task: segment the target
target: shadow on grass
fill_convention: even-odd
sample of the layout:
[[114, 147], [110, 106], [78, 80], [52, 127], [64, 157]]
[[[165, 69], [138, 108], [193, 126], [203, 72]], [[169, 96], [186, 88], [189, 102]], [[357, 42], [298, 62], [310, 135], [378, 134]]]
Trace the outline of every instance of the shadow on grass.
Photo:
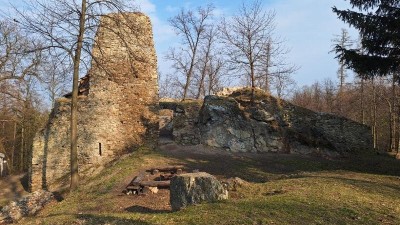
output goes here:
[[330, 160], [315, 156], [310, 156], [287, 154], [279, 154], [265, 153], [261, 154], [249, 153], [236, 153], [218, 152], [206, 153], [184, 150], [175, 150], [171, 151], [163, 149], [158, 152], [165, 157], [177, 159], [186, 167], [188, 172], [196, 169], [226, 178], [233, 177], [239, 177], [245, 180], [252, 182], [262, 183], [272, 179], [282, 179], [299, 178], [303, 177], [302, 172], [313, 172], [326, 171], [343, 170], [355, 172], [382, 175], [400, 176], [400, 161], [386, 156], [372, 155], [352, 156], [347, 158], [335, 160]]
[[157, 210], [146, 207], [140, 206], [138, 206], [134, 205], [136, 206], [132, 206], [124, 209], [126, 210], [124, 211], [131, 212], [140, 213], [151, 214], [155, 214], [170, 213], [173, 211], [169, 210]]
[[148, 225], [153, 224], [142, 220], [132, 218], [126, 218], [109, 215], [95, 214], [73, 214], [64, 213], [60, 214], [52, 214], [45, 216], [35, 216], [36, 220], [30, 221], [27, 223], [22, 223], [25, 224], [75, 224], [96, 225], [102, 224], [115, 225]]
[[99, 215], [87, 214], [77, 215], [77, 219], [85, 221], [83, 223], [83, 224], [88, 225], [108, 224], [123, 225], [149, 225], [152, 223], [148, 223], [148, 222], [135, 219], [130, 219], [122, 218], [111, 216]]
[[395, 185], [396, 184], [389, 184], [384, 182], [355, 179], [347, 178], [343, 177], [329, 176], [311, 176], [314, 177], [318, 177], [326, 179], [334, 180], [339, 181], [342, 183], [356, 187], [366, 193], [382, 194], [383, 195], [390, 196], [392, 195], [400, 192], [400, 187]]
[[[242, 214], [246, 215], [250, 218], [257, 218], [259, 224], [266, 224], [275, 221], [284, 224], [295, 224], [299, 225], [318, 224], [377, 224], [380, 222], [375, 219], [377, 218], [372, 218], [368, 215], [365, 215], [361, 212], [369, 212], [372, 214], [377, 214], [377, 212], [371, 208], [360, 206], [355, 207], [349, 206], [344, 206], [333, 204], [328, 205], [317, 202], [310, 202], [287, 199], [269, 201], [257, 200], [237, 204], [237, 207]], [[394, 218], [389, 224], [395, 224]], [[249, 223], [255, 221], [248, 221]]]

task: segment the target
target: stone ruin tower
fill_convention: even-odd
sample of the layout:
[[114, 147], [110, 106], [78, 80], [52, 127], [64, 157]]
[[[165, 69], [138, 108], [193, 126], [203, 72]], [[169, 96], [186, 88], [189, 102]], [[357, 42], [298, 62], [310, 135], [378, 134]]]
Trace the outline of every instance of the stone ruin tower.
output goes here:
[[[140, 145], [157, 142], [158, 132], [158, 93], [157, 62], [150, 19], [141, 13], [127, 13], [123, 14], [110, 14], [102, 17], [96, 36], [93, 48], [92, 66], [87, 75], [80, 80], [78, 103], [78, 155], [80, 176], [86, 176], [100, 171], [104, 165], [122, 154], [133, 150]], [[70, 100], [68, 95], [58, 100], [53, 109], [46, 127], [36, 136], [33, 146], [31, 176], [31, 187], [32, 191], [43, 188], [53, 189], [53, 182], [69, 183], [70, 161]]]

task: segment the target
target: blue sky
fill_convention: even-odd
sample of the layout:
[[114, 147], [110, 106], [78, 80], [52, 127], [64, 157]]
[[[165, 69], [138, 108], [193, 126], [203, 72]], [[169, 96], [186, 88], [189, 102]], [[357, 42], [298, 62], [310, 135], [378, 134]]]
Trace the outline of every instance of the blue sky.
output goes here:
[[[347, 1], [343, 0], [264, 0], [262, 2], [265, 10], [275, 10], [276, 14], [276, 34], [286, 41], [284, 45], [292, 51], [287, 55], [289, 62], [300, 66], [300, 68], [293, 77], [299, 86], [305, 85], [309, 85], [316, 81], [321, 81], [327, 78], [331, 78], [336, 81], [336, 73], [338, 66], [334, 54], [329, 52], [332, 48], [332, 44], [331, 40], [335, 38], [334, 35], [340, 34], [342, 28], [348, 29], [352, 38], [357, 40], [357, 33], [337, 18], [332, 12], [331, 7], [336, 6], [341, 9], [351, 8]], [[213, 3], [216, 8], [216, 13], [228, 16], [236, 12], [237, 8], [241, 5], [242, 0], [205, 0], [201, 1], [187, 0], [138, 0], [141, 10], [149, 15], [152, 19], [157, 53], [159, 57], [159, 64], [160, 70], [164, 73], [169, 71], [169, 64], [163, 60], [163, 56], [171, 44], [177, 42], [178, 38], [168, 24], [168, 18], [174, 16], [182, 7], [187, 8], [194, 9], [198, 6]], [[351, 80], [352, 76], [349, 71], [349, 77], [347, 81]]]
[[[315, 81], [321, 81], [327, 78], [331, 78], [336, 81], [337, 62], [333, 53], [329, 53], [332, 47], [332, 40], [335, 35], [339, 34], [342, 28], [349, 29], [352, 38], [357, 40], [357, 33], [342, 22], [331, 12], [332, 5], [342, 9], [351, 8], [346, 0], [264, 0], [262, 2], [265, 10], [275, 10], [276, 14], [276, 34], [286, 41], [284, 45], [292, 51], [287, 55], [287, 62], [297, 64], [300, 68], [293, 77], [299, 86], [312, 84]], [[140, 7], [141, 11], [149, 15], [152, 21], [160, 71], [164, 74], [170, 72], [169, 64], [164, 59], [164, 55], [170, 46], [178, 42], [179, 39], [171, 28], [168, 23], [168, 18], [177, 14], [182, 7], [188, 9], [194, 9], [198, 6], [212, 3], [216, 7], [215, 14], [224, 15], [228, 17], [234, 13], [244, 0], [203, 0], [199, 1], [195, 0], [135, 0]], [[4, 11], [10, 2], [21, 7], [22, 0], [0, 0], [0, 9]], [[352, 80], [350, 75], [347, 81]]]

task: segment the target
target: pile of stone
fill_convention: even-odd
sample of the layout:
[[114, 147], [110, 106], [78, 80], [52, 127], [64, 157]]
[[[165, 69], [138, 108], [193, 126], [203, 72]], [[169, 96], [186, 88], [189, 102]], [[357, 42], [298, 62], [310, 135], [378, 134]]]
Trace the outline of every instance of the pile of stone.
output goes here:
[[13, 201], [6, 206], [1, 209], [0, 214], [0, 224], [7, 223], [11, 223], [16, 222], [23, 218], [23, 217], [35, 215], [39, 211], [47, 204], [54, 199], [54, 195], [50, 192], [42, 190], [40, 190], [32, 193], [25, 197], [24, 197], [17, 201]]

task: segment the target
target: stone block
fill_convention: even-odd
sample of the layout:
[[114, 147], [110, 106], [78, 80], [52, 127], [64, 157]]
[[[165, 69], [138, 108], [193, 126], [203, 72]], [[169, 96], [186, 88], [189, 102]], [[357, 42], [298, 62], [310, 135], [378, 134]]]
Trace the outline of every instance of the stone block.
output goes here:
[[189, 173], [183, 174], [176, 176], [171, 179], [170, 194], [170, 200], [171, 206], [174, 211], [179, 210], [186, 207], [190, 205], [197, 204], [204, 202], [214, 202], [219, 200], [223, 200], [228, 198], [228, 192], [218, 180], [213, 176], [207, 173], [203, 172], [199, 172], [197, 173]]

